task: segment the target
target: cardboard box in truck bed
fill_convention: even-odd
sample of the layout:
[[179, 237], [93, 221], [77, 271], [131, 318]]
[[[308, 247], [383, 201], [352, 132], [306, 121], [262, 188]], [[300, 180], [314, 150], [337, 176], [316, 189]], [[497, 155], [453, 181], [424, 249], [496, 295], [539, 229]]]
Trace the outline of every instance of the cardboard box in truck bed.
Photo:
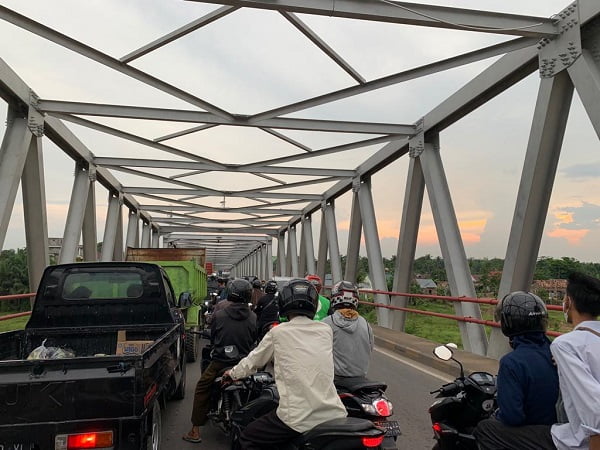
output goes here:
[[142, 340], [132, 340], [130, 341], [126, 340], [126, 331], [121, 329], [118, 333], [116, 350], [115, 355], [138, 355], [143, 353], [147, 349], [151, 346], [154, 341]]

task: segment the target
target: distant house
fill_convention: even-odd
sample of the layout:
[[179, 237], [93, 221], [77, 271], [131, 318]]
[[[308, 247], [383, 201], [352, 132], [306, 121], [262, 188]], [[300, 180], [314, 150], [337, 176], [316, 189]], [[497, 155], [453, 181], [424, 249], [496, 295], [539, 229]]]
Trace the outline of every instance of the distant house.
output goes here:
[[551, 279], [547, 280], [535, 280], [532, 285], [531, 289], [533, 293], [540, 295], [540, 293], [543, 298], [547, 292], [547, 298], [550, 303], [560, 303], [564, 297], [566, 293], [567, 280], [563, 279]]
[[429, 295], [435, 295], [437, 292], [437, 286], [435, 282], [431, 279], [427, 278], [417, 278], [416, 277], [415, 282], [419, 287], [422, 293]]

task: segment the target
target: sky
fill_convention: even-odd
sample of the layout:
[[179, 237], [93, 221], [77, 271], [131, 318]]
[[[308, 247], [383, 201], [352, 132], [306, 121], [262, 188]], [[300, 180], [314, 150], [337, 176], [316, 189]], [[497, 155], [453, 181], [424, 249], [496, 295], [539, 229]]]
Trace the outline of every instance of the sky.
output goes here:
[[[354, 81], [276, 12], [242, 9], [132, 63], [136, 67], [188, 91], [224, 109], [241, 114], [251, 114], [352, 85]], [[440, 133], [442, 158], [467, 257], [504, 257], [506, 250], [540, 77], [535, 73]], [[177, 0], [89, 0], [85, 2], [74, 0], [3, 0], [1, 4], [117, 58], [217, 8], [213, 5]], [[44, 99], [137, 105], [191, 109], [189, 104], [140, 83], [34, 35], [0, 20], [0, 56]], [[600, 261], [596, 250], [600, 235], [600, 143], [575, 92], [564, 141], [539, 256], [573, 257], [583, 261]], [[301, 19], [369, 80], [506, 40], [506, 36], [301, 15]], [[302, 118], [413, 123], [497, 59], [494, 58], [289, 115]], [[237, 127], [219, 127], [168, 141], [171, 145], [230, 163], [239, 163], [296, 153], [290, 145], [257, 130]], [[396, 252], [408, 162], [406, 156], [384, 168], [372, 178], [374, 202], [383, 255], [389, 257]], [[44, 152], [49, 235], [62, 236], [73, 179], [73, 162], [45, 138]], [[68, 124], [96, 156], [164, 158], [159, 152], [72, 124]], [[450, 0], [427, 3], [549, 17], [568, 5], [564, 0], [508, 2], [504, 1]], [[189, 127], [176, 123], [94, 118], [95, 121], [153, 138]], [[425, 195], [416, 255], [441, 255], [429, 202]], [[248, 174], [235, 178], [215, 172], [189, 177], [188, 181], [225, 189], [261, 186], [265, 181]], [[332, 156], [323, 156], [309, 161], [313, 167], [354, 168], [382, 146], [372, 146]], [[370, 137], [337, 133], [286, 131], [286, 135], [316, 149]], [[18, 194], [4, 247], [15, 248], [25, 246], [21, 198]], [[335, 202], [341, 253], [345, 253], [351, 205], [349, 192]], [[103, 187], [96, 186], [98, 237], [103, 233], [107, 194]], [[155, 181], [115, 172], [115, 176], [133, 186], [154, 186]], [[317, 212], [313, 226], [316, 240], [321, 216]], [[6, 105], [0, 100], [0, 120], [5, 121]], [[305, 189], [317, 193], [331, 183]], [[206, 200], [217, 207], [221, 198]], [[300, 180], [290, 176], [285, 181]]]

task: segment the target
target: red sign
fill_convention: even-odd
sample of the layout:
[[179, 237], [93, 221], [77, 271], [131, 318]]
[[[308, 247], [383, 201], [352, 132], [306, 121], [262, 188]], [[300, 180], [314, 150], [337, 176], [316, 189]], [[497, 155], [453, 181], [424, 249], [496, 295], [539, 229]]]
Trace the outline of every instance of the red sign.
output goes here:
[[205, 270], [207, 275], [209, 275], [213, 273], [213, 263], [211, 262], [205, 262]]

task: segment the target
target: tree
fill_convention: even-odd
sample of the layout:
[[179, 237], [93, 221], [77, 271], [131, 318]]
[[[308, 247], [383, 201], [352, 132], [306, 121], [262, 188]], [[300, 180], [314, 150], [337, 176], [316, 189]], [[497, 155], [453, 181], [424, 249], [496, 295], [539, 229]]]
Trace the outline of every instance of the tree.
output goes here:
[[[19, 249], [15, 250], [5, 250], [0, 253], [0, 295], [6, 295], [28, 293], [30, 289], [29, 288], [27, 257], [26, 249]], [[0, 301], [0, 311], [9, 312], [21, 311], [29, 309], [29, 299], [18, 300]]]

